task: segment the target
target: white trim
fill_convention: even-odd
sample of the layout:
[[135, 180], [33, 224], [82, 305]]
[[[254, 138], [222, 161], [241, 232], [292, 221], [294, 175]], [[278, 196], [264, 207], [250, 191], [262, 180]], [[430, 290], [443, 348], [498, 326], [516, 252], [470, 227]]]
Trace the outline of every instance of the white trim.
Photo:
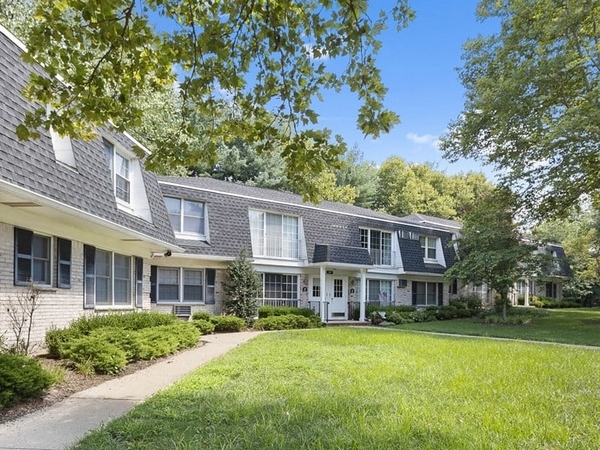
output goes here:
[[108, 228], [114, 231], [121, 232], [128, 236], [134, 237], [148, 243], [155, 244], [168, 249], [180, 252], [185, 250], [176, 245], [147, 235], [133, 230], [108, 220], [80, 210], [76, 208], [27, 189], [21, 187], [0, 179], [0, 185], [9, 193], [18, 196], [22, 196], [29, 197], [41, 206], [52, 208], [57, 210]]
[[20, 40], [6, 28], [0, 24], [0, 33], [4, 34], [9, 40], [19, 47], [22, 51], [27, 52], [27, 48], [24, 43]]

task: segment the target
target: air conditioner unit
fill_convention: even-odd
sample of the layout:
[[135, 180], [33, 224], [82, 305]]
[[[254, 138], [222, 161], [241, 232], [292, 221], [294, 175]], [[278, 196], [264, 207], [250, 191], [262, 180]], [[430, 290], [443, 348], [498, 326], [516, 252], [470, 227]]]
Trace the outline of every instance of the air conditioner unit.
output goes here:
[[173, 314], [179, 318], [186, 319], [187, 321], [191, 315], [191, 306], [189, 305], [174, 305], [173, 308]]
[[399, 279], [398, 282], [398, 287], [401, 288], [406, 288], [408, 285], [408, 280], [404, 279]]

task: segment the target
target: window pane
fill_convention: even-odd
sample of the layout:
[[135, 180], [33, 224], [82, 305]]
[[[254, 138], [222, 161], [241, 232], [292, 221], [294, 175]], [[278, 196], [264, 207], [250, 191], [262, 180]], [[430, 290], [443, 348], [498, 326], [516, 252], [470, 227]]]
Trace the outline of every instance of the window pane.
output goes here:
[[109, 292], [110, 294], [110, 280], [107, 278], [103, 278], [96, 276], [96, 304], [110, 304]]
[[280, 215], [266, 213], [266, 256], [277, 257], [282, 257], [282, 216]]
[[203, 217], [204, 215], [204, 207], [203, 203], [196, 202], [184, 200], [184, 216]]
[[130, 257], [124, 256], [125, 255], [114, 254], [114, 274], [115, 278], [124, 279], [130, 280], [131, 268]]
[[426, 285], [427, 293], [427, 297], [426, 304], [429, 305], [436, 305], [437, 303], [437, 283], [427, 283]]
[[35, 259], [33, 263], [33, 268], [32, 281], [36, 283], [46, 284], [50, 284], [49, 261], [47, 260], [39, 260]]
[[131, 285], [129, 280], [115, 279], [114, 284], [114, 304], [131, 304], [130, 291], [130, 287]]
[[384, 232], [382, 235], [382, 265], [392, 265], [391, 256], [391, 233]]
[[115, 166], [116, 174], [122, 177], [127, 180], [129, 179], [129, 168], [130, 164], [129, 160], [125, 158], [117, 152], [115, 158]]
[[184, 285], [183, 301], [188, 302], [199, 302], [203, 301], [203, 286], [188, 285]]
[[96, 254], [95, 269], [96, 276], [105, 277], [109, 277], [111, 273], [110, 270], [110, 253], [105, 251], [100, 250], [96, 250]]
[[264, 213], [250, 210], [249, 213], [249, 217], [251, 233], [253, 255], [258, 256], [264, 255]]
[[184, 219], [184, 226], [183, 231], [185, 232], [199, 234], [204, 234], [204, 218], [189, 217], [185, 216]]
[[34, 258], [39, 258], [48, 259], [49, 251], [49, 238], [35, 235], [34, 234], [32, 242], [32, 254]]
[[128, 203], [130, 202], [130, 182], [126, 179], [119, 175], [116, 175], [116, 189], [115, 193], [118, 198]]
[[380, 288], [379, 281], [377, 280], [368, 280], [368, 301], [370, 302], [374, 302], [379, 301], [379, 292]]
[[200, 270], [184, 270], [184, 285], [202, 285], [203, 283], [203, 272]]
[[158, 274], [158, 284], [178, 284], [178, 269], [168, 269], [160, 268]]
[[181, 200], [177, 198], [164, 197], [165, 203], [169, 216], [170, 221], [173, 229], [177, 232], [181, 231]]
[[172, 269], [158, 268], [158, 301], [179, 301], [179, 269]]
[[59, 271], [58, 276], [58, 282], [60, 286], [68, 286], [70, 285], [71, 275], [71, 266], [66, 264], [59, 264], [58, 271]]
[[360, 229], [360, 243], [362, 248], [368, 248], [369, 236], [369, 230], [365, 229]]

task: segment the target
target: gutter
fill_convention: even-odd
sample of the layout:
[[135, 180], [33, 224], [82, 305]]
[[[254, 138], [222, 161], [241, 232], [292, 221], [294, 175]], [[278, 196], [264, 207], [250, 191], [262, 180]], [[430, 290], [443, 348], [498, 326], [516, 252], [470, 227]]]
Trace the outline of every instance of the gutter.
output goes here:
[[86, 220], [114, 231], [121, 232], [131, 237], [156, 245], [160, 247], [164, 247], [172, 251], [181, 252], [185, 250], [175, 244], [158, 239], [136, 231], [108, 220], [80, 210], [76, 208], [32, 191], [7, 182], [4, 180], [0, 180], [0, 186], [9, 193], [18, 196], [31, 198], [40, 205], [52, 208], [64, 213]]

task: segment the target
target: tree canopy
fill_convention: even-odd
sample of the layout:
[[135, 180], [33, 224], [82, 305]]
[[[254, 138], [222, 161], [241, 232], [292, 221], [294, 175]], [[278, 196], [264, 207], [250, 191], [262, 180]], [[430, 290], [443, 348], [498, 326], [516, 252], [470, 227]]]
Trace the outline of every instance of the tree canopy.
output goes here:
[[514, 219], [517, 204], [515, 196], [509, 191], [500, 189], [484, 196], [475, 208], [468, 212], [465, 216], [461, 232], [461, 236], [457, 239], [459, 260], [445, 273], [447, 279], [460, 279], [468, 283], [480, 284], [484, 282], [500, 296], [503, 307], [503, 316], [506, 321], [506, 307], [509, 291], [519, 279], [526, 275], [535, 273], [538, 267], [534, 253], [536, 247], [523, 242]]
[[[205, 124], [200, 129], [206, 141], [202, 153], [213, 159], [220, 142], [240, 138], [256, 146], [262, 154], [278, 149], [286, 162], [286, 172], [293, 185], [305, 176], [336, 165], [338, 156], [346, 150], [340, 136], [332, 137], [329, 130], [315, 128], [318, 117], [311, 105], [322, 96], [320, 91], [348, 89], [361, 101], [356, 125], [366, 135], [376, 137], [398, 123], [399, 117], [383, 105], [386, 90], [375, 62], [381, 43], [377, 36], [391, 22], [400, 30], [414, 17], [405, 0], [398, 0], [390, 11], [377, 13], [369, 0], [270, 0], [266, 1], [228, 0], [201, 2], [194, 0], [60, 0], [39, 0], [35, 9], [35, 20], [27, 35], [27, 60], [41, 62], [50, 77], [33, 75], [25, 92], [27, 97], [39, 103], [40, 107], [31, 112], [17, 131], [21, 138], [36, 137], [38, 127], [51, 127], [62, 135], [89, 137], [93, 126], [112, 122], [120, 130], [138, 127], [145, 110], [134, 100], [150, 92], [172, 89], [175, 82], [179, 94], [182, 120], [176, 132], [192, 137], [173, 143], [165, 140], [160, 150], [171, 160], [186, 159], [172, 153], [183, 152], [199, 131], [187, 121], [187, 117], [201, 117]], [[309, 197], [313, 193], [300, 183]]]
[[430, 164], [409, 164], [399, 157], [393, 156], [385, 161], [379, 169], [375, 206], [380, 209], [392, 215], [401, 216], [418, 213], [449, 219], [456, 219], [460, 220], [467, 211], [474, 207], [480, 198], [494, 189], [493, 185], [487, 181], [484, 175], [480, 173], [472, 173], [453, 175], [449, 176], [434, 169]]
[[538, 216], [568, 214], [572, 205], [588, 195], [597, 201], [600, 195], [600, 25], [600, 2], [589, 0], [481, 0], [476, 13], [480, 19], [500, 20], [501, 27], [498, 33], [469, 40], [464, 47], [464, 66], [459, 73], [467, 94], [463, 112], [450, 126], [441, 143], [447, 157], [454, 161], [461, 157], [473, 157], [495, 166], [500, 171], [502, 184], [510, 187], [520, 194], [524, 204]]

